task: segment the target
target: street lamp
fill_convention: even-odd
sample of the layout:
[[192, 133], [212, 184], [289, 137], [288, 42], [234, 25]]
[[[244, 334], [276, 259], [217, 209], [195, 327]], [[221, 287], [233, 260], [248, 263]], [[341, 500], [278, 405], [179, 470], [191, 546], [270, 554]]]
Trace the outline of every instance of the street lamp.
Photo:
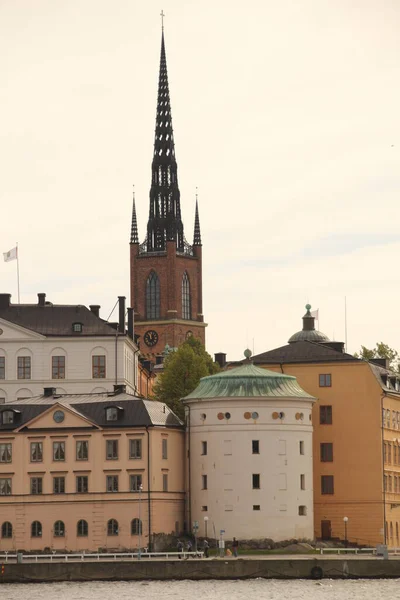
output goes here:
[[347, 524], [349, 519], [346, 515], [343, 519], [344, 523], [345, 533], [345, 538], [344, 542], [346, 549], [348, 545], [347, 532]]
[[143, 487], [141, 483], [139, 486], [139, 514], [138, 533], [138, 545], [139, 543], [138, 557], [139, 561], [141, 558], [141, 532], [142, 528], [141, 521], [141, 493], [143, 489]]
[[208, 516], [204, 516], [205, 533], [205, 538], [207, 538], [207, 529], [209, 517]]

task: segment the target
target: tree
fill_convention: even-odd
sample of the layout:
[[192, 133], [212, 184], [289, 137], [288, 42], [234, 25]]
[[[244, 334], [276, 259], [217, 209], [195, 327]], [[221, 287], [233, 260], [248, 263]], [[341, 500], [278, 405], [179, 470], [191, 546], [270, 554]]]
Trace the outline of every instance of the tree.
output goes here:
[[219, 370], [219, 365], [213, 362], [212, 358], [206, 351], [201, 342], [193, 337], [189, 337], [175, 352], [171, 352], [164, 360], [164, 369], [162, 373], [158, 378], [154, 388], [154, 395], [156, 400], [166, 403], [181, 419], [184, 415], [184, 409], [180, 400], [194, 390], [202, 377], [215, 373]]
[[369, 361], [375, 358], [382, 358], [388, 360], [390, 369], [400, 372], [400, 357], [397, 351], [393, 349], [386, 344], [382, 342], [376, 344], [375, 348], [371, 349], [366, 348], [365, 346], [361, 346], [360, 352], [354, 354], [355, 357], [363, 359]]

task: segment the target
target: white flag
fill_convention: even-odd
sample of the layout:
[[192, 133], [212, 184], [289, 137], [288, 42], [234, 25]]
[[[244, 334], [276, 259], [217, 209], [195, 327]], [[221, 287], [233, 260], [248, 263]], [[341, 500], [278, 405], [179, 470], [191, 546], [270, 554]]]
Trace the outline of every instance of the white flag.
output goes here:
[[316, 309], [318, 310], [311, 311], [311, 316], [317, 319], [318, 321], [319, 319], [319, 309]]
[[5, 253], [3, 253], [4, 261], [7, 262], [17, 259], [17, 247], [14, 247], [9, 251]]

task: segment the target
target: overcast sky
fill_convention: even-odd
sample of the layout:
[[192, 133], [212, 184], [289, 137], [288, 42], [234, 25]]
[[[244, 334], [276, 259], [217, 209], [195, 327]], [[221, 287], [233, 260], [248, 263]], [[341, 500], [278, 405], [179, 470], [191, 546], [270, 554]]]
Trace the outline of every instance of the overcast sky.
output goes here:
[[[21, 302], [35, 302], [40, 291], [55, 303], [101, 304], [101, 317], [107, 318], [119, 294], [129, 296], [129, 240], [133, 183], [135, 187], [140, 240], [144, 238], [147, 222], [160, 47], [160, 10], [165, 12], [165, 36], [182, 212], [187, 240], [193, 240], [195, 189], [198, 185], [203, 248], [203, 288], [208, 352], [225, 351], [231, 360], [239, 359], [247, 344], [258, 353], [285, 344], [289, 336], [300, 328], [307, 301], [320, 310], [320, 329], [336, 341], [344, 339], [344, 296], [348, 307], [348, 349], [352, 352], [381, 340], [399, 349], [400, 153], [400, 2], [393, 0], [162, 0], [0, 0], [0, 227], [1, 253], [20, 243]], [[17, 302], [15, 262], [0, 262], [0, 291], [12, 293], [12, 302]]]

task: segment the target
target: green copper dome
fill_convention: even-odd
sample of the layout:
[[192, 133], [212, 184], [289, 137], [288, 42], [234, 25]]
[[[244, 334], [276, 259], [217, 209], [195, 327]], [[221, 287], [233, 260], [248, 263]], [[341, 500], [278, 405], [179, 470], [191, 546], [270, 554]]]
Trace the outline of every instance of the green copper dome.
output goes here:
[[257, 367], [250, 363], [239, 367], [202, 378], [197, 388], [182, 400], [186, 400], [225, 397], [275, 397], [314, 398], [303, 390], [298, 383], [295, 377]]

